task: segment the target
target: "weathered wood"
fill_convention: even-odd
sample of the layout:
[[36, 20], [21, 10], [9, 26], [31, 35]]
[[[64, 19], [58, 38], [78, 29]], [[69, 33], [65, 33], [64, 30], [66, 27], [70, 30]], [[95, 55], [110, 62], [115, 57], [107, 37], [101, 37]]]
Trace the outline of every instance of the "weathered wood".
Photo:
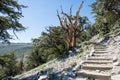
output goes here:
[[80, 15], [79, 14], [84, 2], [84, 0], [83, 0], [78, 9], [76, 12], [75, 18], [73, 22], [72, 10], [72, 6], [70, 9], [70, 14], [65, 13], [61, 7], [61, 15], [62, 13], [63, 17], [60, 16], [58, 11], [57, 10], [57, 15], [61, 26], [62, 28], [65, 32], [66, 38], [65, 43], [66, 41], [66, 46], [68, 50], [72, 50], [76, 45], [76, 36], [78, 31], [77, 30], [81, 31], [80, 30], [82, 26], [83, 28], [83, 24], [82, 24], [78, 22]]

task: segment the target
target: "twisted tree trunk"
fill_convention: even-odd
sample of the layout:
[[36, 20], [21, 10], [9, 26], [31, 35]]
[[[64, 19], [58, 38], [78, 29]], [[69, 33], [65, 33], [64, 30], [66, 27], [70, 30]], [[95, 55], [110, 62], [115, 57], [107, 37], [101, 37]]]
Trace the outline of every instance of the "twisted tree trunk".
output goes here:
[[62, 8], [61, 11], [62, 9], [61, 15], [62, 13], [63, 17], [60, 17], [59, 13], [57, 10], [57, 15], [61, 26], [62, 28], [65, 32], [66, 38], [65, 43], [66, 41], [66, 45], [68, 50], [72, 50], [76, 45], [76, 35], [78, 28], [79, 30], [81, 26], [82, 28], [82, 25], [78, 23], [78, 20], [80, 16], [79, 15], [79, 14], [84, 2], [84, 0], [83, 0], [78, 9], [75, 16], [75, 20], [73, 20], [72, 12], [72, 8], [70, 8], [70, 15], [66, 14], [68, 13], [63, 12]]

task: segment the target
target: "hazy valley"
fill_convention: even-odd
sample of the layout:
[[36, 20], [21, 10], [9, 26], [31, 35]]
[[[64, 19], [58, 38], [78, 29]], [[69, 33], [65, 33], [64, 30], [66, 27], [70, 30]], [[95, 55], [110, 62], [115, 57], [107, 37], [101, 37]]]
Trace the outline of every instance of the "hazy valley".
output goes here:
[[23, 55], [28, 55], [30, 52], [32, 48], [32, 44], [30, 43], [18, 43], [4, 44], [0, 43], [0, 54], [3, 55], [1, 54], [6, 54], [14, 52], [18, 58], [23, 52], [25, 54]]

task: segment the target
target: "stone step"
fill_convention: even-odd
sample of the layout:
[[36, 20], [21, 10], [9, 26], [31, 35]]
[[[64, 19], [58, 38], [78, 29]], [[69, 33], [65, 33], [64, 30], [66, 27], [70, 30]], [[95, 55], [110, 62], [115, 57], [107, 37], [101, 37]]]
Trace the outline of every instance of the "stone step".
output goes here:
[[91, 54], [87, 54], [89, 55], [85, 58], [90, 57], [108, 57], [109, 54], [98, 54], [95, 53]]
[[88, 57], [87, 60], [112, 60], [112, 58], [102, 57]]
[[82, 69], [89, 70], [109, 70], [113, 68], [112, 66], [108, 66], [96, 65], [82, 65]]
[[[113, 66], [110, 64], [99, 64], [101, 65], [97, 64], [91, 64], [85, 63], [82, 65], [87, 66], [94, 66], [92, 65], [97, 66]], [[85, 70], [87, 70], [86, 68]], [[82, 68], [82, 67], [81, 66], [81, 68]], [[89, 69], [88, 68], [88, 70], [89, 70]], [[93, 68], [93, 70], [94, 70], [94, 69]], [[102, 69], [101, 70], [102, 72]], [[104, 69], [103, 70], [104, 72]], [[109, 70], [109, 69], [108, 68], [108, 70]]]
[[95, 50], [106, 50], [108, 48], [96, 48], [94, 47]]
[[106, 48], [94, 48], [94, 50], [99, 51], [106, 51]]
[[109, 55], [107, 54], [95, 54], [95, 53], [91, 56], [94, 56], [99, 57], [97, 56], [101, 57], [105, 57]]
[[99, 46], [94, 46], [94, 48], [108, 48], [106, 46], [102, 46], [98, 45]]
[[88, 61], [84, 61], [84, 63], [91, 64], [109, 64], [113, 62], [111, 61], [105, 61], [93, 60], [86, 60]]
[[102, 80], [111, 80], [111, 75], [107, 73], [108, 74], [103, 73], [105, 74], [101, 73], [99, 73], [87, 71], [82, 70], [84, 71], [79, 71], [77, 72], [77, 76], [87, 77], [90, 78]]
[[96, 49], [93, 51], [108, 51], [105, 49]]
[[94, 50], [99, 51], [106, 51], [108, 49], [106, 48], [94, 48]]
[[95, 45], [94, 49], [106, 49], [108, 47], [96, 46]]
[[109, 52], [106, 51], [94, 51], [95, 54], [105, 54]]

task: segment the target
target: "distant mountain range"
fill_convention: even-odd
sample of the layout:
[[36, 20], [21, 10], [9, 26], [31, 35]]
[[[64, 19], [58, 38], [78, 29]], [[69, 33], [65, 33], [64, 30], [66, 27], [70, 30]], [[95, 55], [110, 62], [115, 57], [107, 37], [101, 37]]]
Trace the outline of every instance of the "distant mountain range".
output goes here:
[[21, 56], [22, 52], [23, 53], [26, 55], [27, 55], [31, 52], [32, 48], [32, 44], [30, 43], [18, 43], [4, 44], [0, 43], [0, 55], [9, 53], [14, 52], [15, 53], [17, 57]]

